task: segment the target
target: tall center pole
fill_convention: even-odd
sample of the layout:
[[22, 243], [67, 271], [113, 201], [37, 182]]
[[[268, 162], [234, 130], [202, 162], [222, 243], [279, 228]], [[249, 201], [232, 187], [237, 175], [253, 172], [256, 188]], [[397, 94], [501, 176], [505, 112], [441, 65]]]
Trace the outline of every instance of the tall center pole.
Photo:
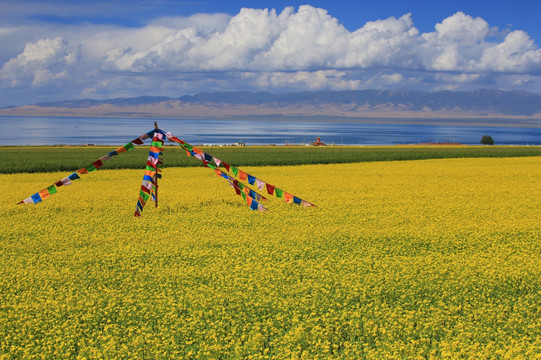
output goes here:
[[[154, 182], [155, 180], [155, 208], [159, 207], [158, 206], [158, 167], [156, 164], [156, 172]], [[154, 123], [155, 131], [158, 131], [158, 126], [156, 120]]]

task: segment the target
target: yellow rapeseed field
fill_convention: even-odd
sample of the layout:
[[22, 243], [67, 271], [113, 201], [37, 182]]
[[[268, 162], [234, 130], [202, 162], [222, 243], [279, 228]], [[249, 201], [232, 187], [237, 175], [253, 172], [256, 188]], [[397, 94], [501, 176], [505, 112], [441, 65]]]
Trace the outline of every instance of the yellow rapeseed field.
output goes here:
[[41, 203], [15, 206], [17, 202], [67, 175], [62, 173], [0, 175], [4, 190], [0, 208], [0, 359], [38, 358], [215, 359], [243, 358], [252, 359], [467, 358], [540, 359], [541, 346], [541, 157], [504, 159], [460, 159], [250, 168], [243, 169], [317, 205], [309, 209], [270, 199], [269, 213], [252, 212], [227, 184], [207, 168], [165, 168], [160, 183], [158, 209], [149, 201], [141, 218], [133, 218], [143, 170], [101, 170], [84, 176]]

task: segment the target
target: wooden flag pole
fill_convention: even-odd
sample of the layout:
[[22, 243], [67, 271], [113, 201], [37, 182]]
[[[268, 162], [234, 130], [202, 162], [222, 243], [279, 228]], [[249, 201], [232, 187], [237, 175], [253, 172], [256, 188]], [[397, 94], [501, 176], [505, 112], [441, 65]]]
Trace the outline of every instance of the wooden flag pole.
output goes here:
[[[159, 207], [158, 206], [158, 166], [156, 165], [155, 183], [155, 208]], [[158, 126], [156, 120], [154, 123], [155, 131], [159, 130], [158, 129]]]

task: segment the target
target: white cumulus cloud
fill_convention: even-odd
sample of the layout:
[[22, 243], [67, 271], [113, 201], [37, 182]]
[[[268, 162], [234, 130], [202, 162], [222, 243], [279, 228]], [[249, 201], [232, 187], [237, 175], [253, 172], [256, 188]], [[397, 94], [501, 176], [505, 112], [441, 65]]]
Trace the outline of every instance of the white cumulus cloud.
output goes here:
[[499, 43], [490, 36], [493, 31], [485, 20], [458, 12], [435, 25], [435, 31], [422, 34], [415, 28], [411, 14], [369, 22], [356, 31], [350, 32], [325, 10], [306, 5], [300, 7], [296, 13], [293, 8], [286, 8], [279, 15], [275, 10], [261, 9], [243, 9], [235, 16], [230, 19], [223, 29], [210, 32], [201, 31], [194, 25], [169, 32], [153, 45], [136, 51], [129, 48], [116, 48], [108, 50], [105, 63], [105, 68], [132, 72], [150, 71], [306, 71], [383, 68], [395, 68], [433, 71], [492, 72], [526, 71], [541, 68], [540, 51], [526, 33], [514, 30]]
[[58, 79], [66, 79], [68, 76], [68, 69], [77, 63], [79, 56], [79, 47], [70, 48], [65, 40], [59, 36], [53, 39], [43, 39], [36, 42], [26, 44], [23, 52], [3, 65], [0, 71], [0, 78], [4, 87], [16, 87], [30, 84], [33, 86], [42, 86]]
[[299, 90], [389, 88], [412, 87], [425, 90], [474, 88], [488, 86], [511, 89], [526, 87], [530, 90], [541, 91], [541, 50], [526, 32], [513, 29], [504, 34], [481, 18], [458, 12], [435, 24], [433, 31], [421, 33], [415, 26], [412, 14], [371, 21], [351, 32], [324, 9], [305, 5], [298, 8], [288, 7], [282, 10], [243, 8], [234, 16], [222, 14], [198, 14], [187, 17], [159, 17], [139, 27], [86, 24], [65, 26], [17, 28], [12, 25], [0, 31], [0, 43], [7, 49], [0, 64], [0, 85], [2, 89], [46, 88], [51, 92], [52, 87], [62, 84], [62, 94], [102, 96], [129, 96], [155, 94], [175, 96], [185, 93], [225, 90]]

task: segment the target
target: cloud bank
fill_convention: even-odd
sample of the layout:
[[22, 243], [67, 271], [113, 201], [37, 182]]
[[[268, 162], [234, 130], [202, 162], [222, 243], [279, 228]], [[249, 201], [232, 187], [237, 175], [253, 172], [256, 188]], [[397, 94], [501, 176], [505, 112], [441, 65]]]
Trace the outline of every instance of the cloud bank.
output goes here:
[[[435, 25], [433, 32], [420, 33], [415, 27], [411, 14], [369, 22], [355, 31], [349, 31], [325, 10], [306, 5], [297, 9], [287, 8], [282, 11], [244, 8], [235, 16], [220, 14], [199, 14], [184, 18], [159, 18], [141, 27], [128, 28], [87, 24], [79, 26], [47, 28], [0, 28], [0, 45], [12, 38], [35, 38], [25, 43], [24, 48], [7, 59], [0, 67], [0, 90], [12, 103], [17, 101], [10, 95], [22, 92], [37, 99], [87, 97], [101, 98], [115, 96], [158, 95], [176, 96], [203, 91], [230, 90], [259, 90], [282, 91], [332, 89], [411, 88], [424, 90], [463, 89], [486, 87], [540, 91], [541, 51], [527, 33], [520, 30], [501, 32], [482, 19], [458, 12]], [[37, 32], [44, 35], [35, 40]]]

